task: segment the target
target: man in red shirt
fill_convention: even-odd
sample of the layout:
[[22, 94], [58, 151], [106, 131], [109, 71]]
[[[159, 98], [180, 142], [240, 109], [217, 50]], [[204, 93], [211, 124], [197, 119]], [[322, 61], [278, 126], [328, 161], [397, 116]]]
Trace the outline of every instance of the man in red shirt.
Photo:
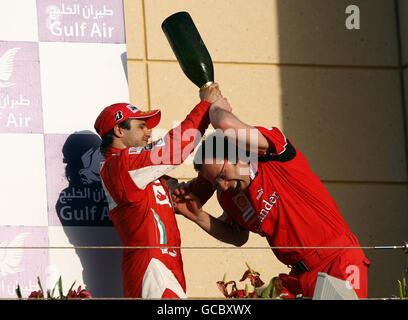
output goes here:
[[149, 298], [186, 298], [186, 286], [180, 249], [171, 247], [180, 247], [180, 235], [170, 197], [169, 190], [177, 181], [165, 175], [169, 171], [184, 161], [198, 143], [209, 124], [208, 108], [213, 102], [222, 97], [217, 84], [214, 84], [200, 91], [201, 102], [189, 113], [179, 126], [169, 131], [162, 139], [149, 143], [152, 128], [159, 123], [161, 115], [160, 109], [145, 113], [129, 103], [119, 103], [106, 107], [97, 118], [94, 127], [102, 138], [101, 151], [105, 157], [101, 164], [100, 174], [110, 210], [110, 216], [124, 246], [133, 246], [142, 248], [123, 250], [122, 268], [124, 293], [124, 297]]
[[[282, 292], [293, 298], [299, 295], [313, 297], [318, 272], [323, 272], [340, 279], [348, 281], [360, 298], [367, 297], [367, 270], [369, 262], [361, 249], [313, 249], [309, 247], [359, 247], [358, 239], [351, 232], [341, 215], [334, 201], [318, 178], [311, 170], [305, 157], [284, 135], [278, 128], [253, 127], [244, 123], [227, 110], [228, 102], [225, 98], [211, 105], [209, 113], [211, 124], [222, 132], [206, 138], [196, 153], [194, 164], [199, 176], [186, 186], [176, 189], [172, 195], [174, 206], [177, 211], [196, 223], [208, 233], [221, 241], [241, 247], [247, 241], [249, 231], [255, 232], [266, 238], [278, 260], [292, 268], [289, 275], [284, 274], [280, 275], [284, 288]], [[221, 217], [215, 218], [200, 207], [206, 202], [215, 190], [220, 204], [224, 212]]]

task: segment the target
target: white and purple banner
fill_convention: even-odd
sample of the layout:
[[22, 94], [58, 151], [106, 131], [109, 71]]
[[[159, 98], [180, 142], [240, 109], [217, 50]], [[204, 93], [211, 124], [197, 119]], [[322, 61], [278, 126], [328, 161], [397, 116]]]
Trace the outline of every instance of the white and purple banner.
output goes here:
[[0, 133], [43, 133], [43, 125], [40, 74], [39, 51], [38, 43], [34, 42], [28, 42], [0, 41]]
[[38, 290], [37, 277], [41, 279], [43, 286], [47, 288], [53, 287], [58, 277], [62, 277], [65, 290], [74, 282], [87, 288], [94, 297], [121, 297], [121, 250], [63, 249], [28, 249], [23, 247], [72, 247], [79, 246], [120, 245], [119, 239], [112, 225], [99, 175], [100, 139], [93, 129], [95, 118], [105, 106], [118, 102], [127, 102], [129, 98], [126, 59], [126, 45], [123, 0], [0, 0], [0, 145], [2, 149], [0, 161], [0, 298], [16, 298], [15, 287], [19, 283], [24, 298], [32, 291]]
[[38, 19], [43, 22], [39, 24], [38, 32], [40, 41], [64, 42], [79, 42], [92, 43], [96, 42], [109, 43], [125, 43], [123, 6], [121, 0], [100, 1], [90, 0], [86, 1], [70, 0], [59, 1], [51, 0], [37, 1]]

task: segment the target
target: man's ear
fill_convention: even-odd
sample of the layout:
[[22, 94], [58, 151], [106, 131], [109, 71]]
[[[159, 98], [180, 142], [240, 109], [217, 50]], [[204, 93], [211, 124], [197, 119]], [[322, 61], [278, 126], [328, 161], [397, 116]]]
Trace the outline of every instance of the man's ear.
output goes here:
[[122, 137], [123, 135], [123, 130], [125, 130], [118, 125], [115, 125], [113, 129], [113, 132], [116, 137]]

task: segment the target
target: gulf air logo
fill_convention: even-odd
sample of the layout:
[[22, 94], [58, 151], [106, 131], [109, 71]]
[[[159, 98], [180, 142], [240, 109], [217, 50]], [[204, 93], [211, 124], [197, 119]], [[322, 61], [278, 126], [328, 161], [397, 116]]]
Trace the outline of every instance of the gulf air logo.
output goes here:
[[5, 88], [10, 87], [15, 85], [16, 84], [9, 81], [9, 80], [12, 74], [14, 67], [14, 62], [16, 53], [21, 49], [19, 48], [14, 48], [7, 50], [0, 58], [0, 88]]

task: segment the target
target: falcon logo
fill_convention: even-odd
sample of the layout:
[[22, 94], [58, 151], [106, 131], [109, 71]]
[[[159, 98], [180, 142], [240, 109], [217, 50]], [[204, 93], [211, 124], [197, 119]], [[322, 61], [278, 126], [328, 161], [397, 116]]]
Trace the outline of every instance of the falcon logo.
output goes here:
[[115, 122], [117, 122], [122, 119], [123, 119], [123, 115], [122, 111], [119, 110], [119, 111], [115, 113]]
[[14, 61], [16, 53], [21, 49], [19, 48], [14, 48], [7, 50], [0, 58], [0, 88], [5, 88], [10, 87], [15, 85], [16, 84], [8, 81], [10, 78], [12, 74], [14, 66]]
[[19, 249], [7, 250], [7, 247], [19, 247], [23, 246], [25, 238], [31, 233], [24, 232], [26, 233], [21, 233], [14, 237], [14, 239], [10, 241], [4, 241], [0, 243], [0, 276], [5, 276], [9, 274], [16, 274], [25, 270], [19, 267], [19, 266], [23, 257], [23, 249]]
[[101, 153], [98, 149], [94, 150], [95, 149], [91, 148], [81, 156], [82, 165], [83, 163], [83, 168], [79, 170], [79, 174], [83, 183], [88, 185], [89, 184], [100, 181], [100, 168], [99, 168], [102, 157]]

